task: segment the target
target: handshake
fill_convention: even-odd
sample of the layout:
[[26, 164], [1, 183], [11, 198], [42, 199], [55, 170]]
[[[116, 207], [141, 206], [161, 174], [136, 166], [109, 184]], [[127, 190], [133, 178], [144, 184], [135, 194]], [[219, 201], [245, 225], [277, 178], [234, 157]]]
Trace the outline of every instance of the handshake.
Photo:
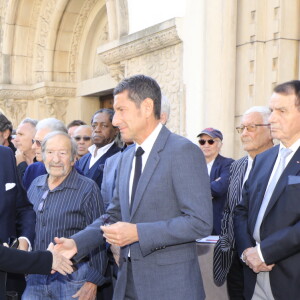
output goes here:
[[75, 269], [71, 260], [71, 259], [77, 252], [77, 248], [75, 243], [74, 240], [70, 239], [62, 238], [57, 238], [57, 236], [54, 240], [56, 244], [55, 247], [53, 243], [50, 243], [47, 250], [51, 252], [53, 257], [52, 266], [52, 274], [56, 272], [56, 271], [64, 275], [69, 274], [71, 274]]

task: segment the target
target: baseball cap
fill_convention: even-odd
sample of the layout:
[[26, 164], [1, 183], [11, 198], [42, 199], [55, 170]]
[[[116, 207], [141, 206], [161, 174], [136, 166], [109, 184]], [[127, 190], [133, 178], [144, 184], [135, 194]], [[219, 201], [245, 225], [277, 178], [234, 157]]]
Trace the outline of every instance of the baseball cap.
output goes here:
[[218, 130], [213, 128], [205, 128], [201, 133], [196, 136], [198, 137], [202, 137], [200, 136], [204, 134], [208, 135], [213, 138], [218, 138], [222, 141], [223, 140], [223, 136], [221, 132], [221, 131]]

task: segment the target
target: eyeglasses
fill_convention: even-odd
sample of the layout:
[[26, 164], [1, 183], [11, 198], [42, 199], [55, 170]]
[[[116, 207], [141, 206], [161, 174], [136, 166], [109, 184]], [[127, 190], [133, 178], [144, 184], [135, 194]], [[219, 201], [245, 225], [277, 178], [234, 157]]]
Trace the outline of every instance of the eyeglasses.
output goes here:
[[49, 189], [45, 191], [42, 196], [41, 201], [38, 206], [38, 212], [42, 213], [44, 212], [44, 208], [47, 196], [48, 196], [49, 190]]
[[209, 145], [213, 145], [215, 142], [215, 140], [211, 139], [207, 140], [201, 139], [198, 141], [201, 146], [202, 144], [202, 146], [206, 144], [206, 141]]
[[39, 147], [41, 147], [41, 145], [43, 141], [41, 140], [34, 140], [33, 138], [32, 143], [32, 144], [37, 143], [35, 144]]
[[270, 124], [254, 124], [246, 126], [242, 125], [238, 127], [236, 127], [237, 132], [240, 134], [244, 131], [245, 127], [246, 128], [248, 132], [255, 132], [257, 129], [257, 127], [262, 126], [270, 126]]
[[91, 137], [87, 136], [77, 136], [73, 138], [78, 142], [82, 139], [84, 141], [90, 141], [91, 139]]

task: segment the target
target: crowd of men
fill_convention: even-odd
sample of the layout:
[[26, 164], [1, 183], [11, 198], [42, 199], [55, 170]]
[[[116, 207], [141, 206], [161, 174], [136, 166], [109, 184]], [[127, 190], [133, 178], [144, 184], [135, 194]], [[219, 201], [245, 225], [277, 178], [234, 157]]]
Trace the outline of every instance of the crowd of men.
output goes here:
[[[297, 282], [299, 275], [297, 264], [300, 258], [300, 215], [297, 203], [300, 184], [300, 81], [291, 81], [275, 86], [268, 107], [253, 106], [244, 113], [237, 128], [243, 149], [247, 155], [235, 161], [220, 154], [223, 142], [223, 133], [218, 129], [207, 127], [198, 134], [199, 146], [169, 131], [166, 126], [170, 110], [167, 99], [161, 95], [159, 84], [150, 76], [137, 75], [122, 80], [114, 90], [114, 109], [100, 109], [91, 116], [91, 125], [76, 119], [68, 125], [54, 118], [40, 120], [24, 119], [17, 127], [13, 138], [11, 122], [0, 113], [0, 182], [1, 186], [0, 221], [0, 238], [2, 243], [15, 244], [20, 251], [0, 246], [0, 300], [6, 293], [14, 291], [25, 300], [52, 299], [114, 299], [118, 300], [129, 299], [204, 299], [205, 295], [197, 255], [195, 240], [212, 234], [220, 236], [214, 251], [213, 272], [216, 286], [226, 283], [229, 299], [296, 299], [300, 291]], [[21, 275], [5, 272], [28, 273], [26, 283]], [[273, 139], [279, 140], [279, 145], [274, 146]]]

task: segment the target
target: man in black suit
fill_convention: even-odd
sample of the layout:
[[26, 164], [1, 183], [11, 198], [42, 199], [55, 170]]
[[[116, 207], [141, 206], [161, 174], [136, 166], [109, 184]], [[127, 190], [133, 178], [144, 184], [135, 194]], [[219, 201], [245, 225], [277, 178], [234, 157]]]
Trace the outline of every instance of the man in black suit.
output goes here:
[[71, 261], [70, 261], [55, 251], [53, 244], [49, 245], [48, 251], [42, 251], [28, 252], [22, 251], [15, 249], [6, 248], [0, 244], [0, 270], [3, 272], [0, 272], [0, 299], [5, 299], [5, 272], [26, 273], [49, 274], [51, 270], [57, 271], [64, 275], [72, 273], [73, 270]]
[[82, 172], [85, 176], [94, 180], [98, 185], [101, 190], [102, 181], [104, 165], [107, 158], [111, 156], [120, 151], [120, 149], [114, 141], [118, 133], [118, 129], [112, 125], [112, 120], [115, 112], [111, 109], [101, 109], [96, 111], [91, 120], [93, 145], [89, 147], [89, 153], [85, 155], [78, 161], [76, 165]]
[[281, 84], [275, 87], [269, 103], [271, 114], [269, 118], [272, 137], [279, 140], [280, 144], [256, 156], [251, 172], [244, 187], [242, 200], [235, 210], [234, 227], [237, 247], [240, 257], [245, 263], [244, 269], [245, 285], [244, 295], [246, 299], [298, 299], [300, 292], [299, 280], [300, 276], [300, 208], [299, 204], [300, 182], [300, 81], [296, 80]]
[[[0, 200], [0, 212], [1, 216], [0, 221], [0, 240], [3, 242], [7, 242], [10, 237], [19, 237], [19, 249], [24, 250], [28, 250], [34, 239], [35, 215], [31, 204], [28, 200], [26, 193], [21, 184], [17, 171], [15, 158], [13, 152], [8, 147], [0, 146]], [[17, 287], [21, 293], [25, 286], [24, 278], [21, 284], [22, 278], [16, 275], [11, 275], [7, 287], [8, 290], [16, 290]]]

